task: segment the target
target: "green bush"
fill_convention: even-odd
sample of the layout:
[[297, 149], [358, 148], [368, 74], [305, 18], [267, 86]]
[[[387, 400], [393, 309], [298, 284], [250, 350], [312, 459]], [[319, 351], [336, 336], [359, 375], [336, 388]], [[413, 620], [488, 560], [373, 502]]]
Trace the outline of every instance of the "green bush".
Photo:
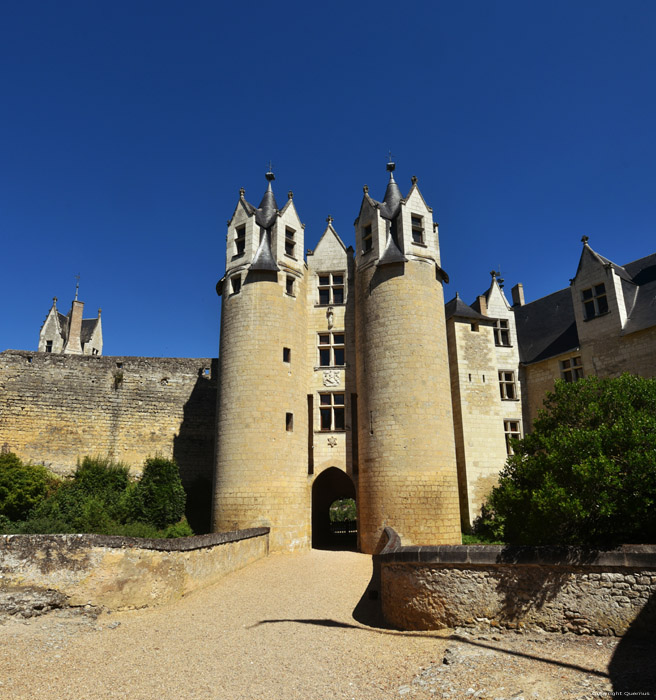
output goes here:
[[331, 522], [353, 521], [356, 520], [356, 504], [354, 499], [350, 498], [340, 499], [332, 503], [329, 510], [329, 518]]
[[180, 479], [179, 471], [177, 465], [174, 461], [158, 457], [146, 460], [141, 478], [127, 498], [127, 506], [131, 519], [152, 524], [159, 528], [164, 528], [180, 521], [184, 514], [186, 495]]
[[56, 479], [44, 466], [25, 464], [13, 453], [0, 454], [0, 516], [4, 516], [11, 521], [22, 520], [28, 517], [30, 513], [47, 495], [55, 490], [58, 483]]
[[570, 544], [608, 547], [621, 543], [656, 543], [656, 380], [627, 375], [616, 378], [600, 379], [594, 376], [574, 383], [557, 382], [555, 391], [549, 394], [531, 433], [513, 444], [514, 453], [510, 457], [475, 526], [475, 532], [491, 538], [519, 544]]

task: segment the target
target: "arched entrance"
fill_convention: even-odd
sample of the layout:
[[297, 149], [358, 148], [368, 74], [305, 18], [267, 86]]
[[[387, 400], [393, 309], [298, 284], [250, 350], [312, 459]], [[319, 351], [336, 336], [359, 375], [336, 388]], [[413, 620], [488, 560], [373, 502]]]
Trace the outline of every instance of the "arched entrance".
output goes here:
[[355, 487], [350, 477], [343, 471], [335, 467], [330, 467], [317, 476], [312, 487], [312, 547], [322, 549], [356, 549], [356, 535], [337, 534], [331, 533], [330, 518], [329, 512], [331, 504], [340, 499], [355, 498]]

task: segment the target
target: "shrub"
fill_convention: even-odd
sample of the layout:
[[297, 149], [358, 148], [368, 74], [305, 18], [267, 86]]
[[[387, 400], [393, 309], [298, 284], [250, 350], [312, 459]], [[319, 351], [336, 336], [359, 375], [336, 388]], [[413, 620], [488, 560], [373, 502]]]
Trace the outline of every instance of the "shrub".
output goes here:
[[127, 498], [127, 508], [132, 519], [152, 524], [159, 528], [164, 528], [180, 521], [184, 514], [186, 495], [180, 479], [178, 467], [174, 461], [158, 457], [146, 459], [142, 477]]
[[549, 393], [532, 432], [513, 444], [514, 453], [508, 460], [475, 528], [476, 532], [512, 543], [529, 544], [571, 544], [597, 546], [610, 546], [620, 543], [656, 542], [656, 380], [627, 375], [616, 378], [600, 379], [594, 376], [574, 383], [557, 382], [554, 393]]
[[25, 464], [13, 453], [0, 454], [0, 516], [4, 516], [11, 521], [26, 519], [31, 512], [48, 494], [53, 492], [57, 486], [57, 480], [44, 466]]

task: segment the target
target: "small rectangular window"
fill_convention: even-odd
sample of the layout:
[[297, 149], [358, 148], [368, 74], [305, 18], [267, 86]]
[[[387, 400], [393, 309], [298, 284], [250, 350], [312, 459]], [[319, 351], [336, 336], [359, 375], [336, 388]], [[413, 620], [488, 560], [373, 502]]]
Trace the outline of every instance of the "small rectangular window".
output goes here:
[[319, 393], [320, 413], [320, 425], [322, 431], [341, 431], [345, 430], [345, 395], [342, 393]]
[[411, 217], [412, 239], [414, 244], [424, 244], [424, 234], [423, 217], [416, 215], [412, 215]]
[[345, 336], [343, 332], [337, 333], [319, 333], [318, 338], [319, 366], [322, 367], [341, 366], [345, 366]]
[[473, 332], [479, 332], [479, 324], [477, 323], [471, 323], [470, 326], [470, 330]]
[[561, 378], [567, 382], [574, 382], [583, 377], [582, 361], [580, 356], [577, 356], [560, 362]]
[[608, 313], [609, 311], [605, 285], [602, 283], [582, 291], [582, 299], [584, 310], [584, 315], [586, 320], [590, 320], [598, 316]]
[[514, 420], [504, 420], [504, 431], [506, 443], [507, 454], [512, 456], [513, 452], [511, 444], [511, 439], [520, 439], [521, 437], [520, 421]]
[[371, 225], [368, 225], [363, 228], [362, 247], [363, 253], [366, 253], [372, 250], [373, 246], [372, 227]]
[[285, 230], [285, 253], [287, 256], [294, 257], [295, 255], [295, 231], [292, 229], [287, 227]]
[[232, 293], [235, 294], [239, 293], [241, 288], [241, 276], [239, 275], [234, 275], [231, 279], [231, 283]]
[[236, 228], [235, 233], [235, 246], [236, 250], [235, 257], [238, 257], [244, 254], [245, 250], [245, 233], [246, 229], [245, 225]]
[[50, 341], [46, 341], [46, 345], [45, 352], [50, 353], [52, 353], [53, 345], [53, 341], [49, 340]]
[[494, 330], [495, 346], [511, 346], [510, 340], [509, 321], [505, 319], [497, 319], [495, 323]]
[[288, 363], [292, 362], [291, 361], [291, 349], [287, 347], [283, 347], [283, 362]]
[[339, 274], [330, 273], [318, 275], [319, 305], [343, 304], [345, 299], [345, 293], [344, 274]]
[[287, 412], [286, 415], [286, 431], [291, 432], [293, 431], [293, 413]]
[[514, 371], [498, 371], [499, 381], [501, 400], [517, 400], [517, 395]]
[[294, 296], [294, 277], [292, 276], [287, 276], [286, 279], [286, 285], [285, 290], [287, 295]]

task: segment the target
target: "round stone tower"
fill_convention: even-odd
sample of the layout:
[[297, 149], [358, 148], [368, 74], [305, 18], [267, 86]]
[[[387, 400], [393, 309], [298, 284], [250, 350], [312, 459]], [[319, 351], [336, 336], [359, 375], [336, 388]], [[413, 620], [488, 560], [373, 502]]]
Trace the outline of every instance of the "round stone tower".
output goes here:
[[373, 554], [379, 547], [384, 526], [394, 527], [405, 544], [452, 544], [461, 542], [457, 477], [442, 283], [448, 279], [440, 266], [438, 234], [432, 220], [432, 210], [426, 205], [416, 185], [416, 177], [407, 198], [403, 199], [393, 176], [394, 163], [388, 163], [390, 178], [382, 203], [370, 198], [367, 186], [356, 225], [356, 336], [359, 458], [358, 521], [360, 551]]
[[213, 525], [215, 532], [262, 526], [271, 526], [270, 550], [304, 548], [310, 546], [311, 519], [307, 461], [307, 441], [306, 356], [307, 350], [303, 228], [293, 204], [291, 191], [286, 206], [279, 210], [272, 189], [273, 173], [267, 173], [268, 187], [259, 208], [247, 203], [242, 188], [236, 210], [228, 223], [226, 273], [216, 287], [222, 299], [219, 394], [217, 416], [217, 449], [213, 501]]

